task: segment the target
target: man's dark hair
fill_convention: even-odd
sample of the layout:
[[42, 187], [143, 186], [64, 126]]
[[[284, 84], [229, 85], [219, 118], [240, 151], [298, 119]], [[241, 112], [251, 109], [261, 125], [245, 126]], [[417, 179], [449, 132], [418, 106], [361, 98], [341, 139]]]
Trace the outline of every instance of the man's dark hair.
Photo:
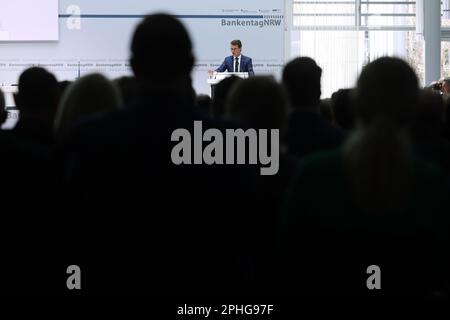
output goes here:
[[5, 108], [5, 101], [3, 93], [1, 89], [0, 90], [0, 111]]
[[437, 93], [431, 91], [423, 90], [420, 92], [416, 115], [413, 120], [414, 122], [411, 128], [411, 132], [414, 139], [432, 139], [439, 140], [444, 129], [445, 111], [445, 105], [443, 97]]
[[221, 81], [215, 86], [214, 95], [211, 106], [211, 111], [213, 116], [220, 117], [225, 114], [225, 104], [229, 94], [232, 88], [243, 79], [236, 76], [232, 76], [227, 78], [226, 78]]
[[246, 79], [235, 84], [232, 88], [226, 103], [226, 110], [229, 115], [238, 119], [250, 127], [258, 129], [283, 129], [287, 115], [287, 107], [288, 103], [282, 86], [276, 82], [273, 78], [260, 76]]
[[138, 26], [133, 36], [131, 47], [132, 56], [131, 61], [132, 66], [137, 78], [160, 78], [169, 79], [175, 76], [188, 75], [193, 67], [194, 61], [192, 50], [192, 44], [188, 32], [181, 22], [172, 16], [165, 14], [155, 14], [146, 17]]
[[37, 67], [32, 67], [23, 72], [20, 77], [18, 87], [19, 91], [17, 96], [18, 98], [18, 108], [22, 111], [38, 111], [48, 109], [56, 109], [59, 97], [59, 85], [54, 75], [43, 68]]
[[62, 96], [66, 90], [72, 83], [72, 81], [64, 80], [65, 81], [60, 81], [58, 84], [59, 88], [59, 92], [60, 96]]
[[242, 42], [239, 40], [233, 40], [232, 42], [231, 40], [231, 45], [238, 46], [239, 49], [243, 48], [242, 47]]
[[209, 95], [201, 94], [200, 95], [196, 95], [196, 105], [199, 109], [208, 114], [211, 112], [211, 99]]
[[5, 99], [2, 91], [0, 88], [0, 125], [1, 125], [6, 121], [7, 115], [7, 111], [5, 109]]
[[133, 101], [135, 98], [137, 91], [137, 85], [136, 78], [132, 76], [124, 76], [114, 80], [114, 83], [120, 91], [124, 105], [127, 106], [133, 103]]
[[341, 89], [333, 93], [331, 98], [332, 106], [335, 122], [341, 127], [345, 129], [350, 130], [354, 128], [355, 121], [354, 112], [354, 108], [355, 108], [353, 100], [354, 98], [354, 89]]
[[291, 101], [291, 105], [294, 107], [317, 107], [320, 101], [321, 91], [321, 80], [322, 70], [313, 59], [306, 57], [301, 57], [293, 60], [286, 65], [283, 71], [282, 80]]

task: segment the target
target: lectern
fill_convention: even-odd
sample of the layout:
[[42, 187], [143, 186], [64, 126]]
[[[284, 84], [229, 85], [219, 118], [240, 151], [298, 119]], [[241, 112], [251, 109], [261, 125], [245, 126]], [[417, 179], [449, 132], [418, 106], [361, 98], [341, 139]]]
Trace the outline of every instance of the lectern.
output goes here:
[[212, 100], [214, 97], [214, 93], [215, 87], [218, 83], [224, 79], [232, 76], [236, 76], [244, 79], [249, 77], [248, 72], [223, 72], [221, 73], [215, 72], [212, 77], [207, 80], [207, 82], [211, 87], [211, 96]]

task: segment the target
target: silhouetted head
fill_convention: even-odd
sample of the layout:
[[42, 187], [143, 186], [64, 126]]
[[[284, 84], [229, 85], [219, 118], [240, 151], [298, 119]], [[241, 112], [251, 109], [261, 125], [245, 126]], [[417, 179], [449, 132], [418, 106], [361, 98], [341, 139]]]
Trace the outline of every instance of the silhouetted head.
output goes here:
[[419, 85], [417, 77], [413, 69], [404, 61], [398, 58], [384, 57], [376, 60], [365, 67], [361, 74], [357, 84], [355, 115], [365, 123], [379, 119], [388, 120], [393, 123], [401, 126], [409, 124], [414, 119], [419, 91]]
[[136, 98], [137, 92], [137, 86], [136, 77], [124, 76], [114, 80], [114, 83], [120, 91], [124, 105], [127, 106], [131, 105], [135, 98]]
[[324, 119], [331, 124], [335, 123], [334, 122], [334, 117], [332, 108], [331, 103], [331, 99], [327, 98], [328, 99], [321, 99], [319, 102], [318, 108], [320, 116]]
[[233, 87], [227, 100], [226, 107], [228, 115], [236, 118], [242, 121], [247, 126], [257, 129], [282, 129], [286, 120], [288, 103], [283, 89], [273, 78], [267, 77], [253, 77], [244, 80]]
[[349, 130], [353, 129], [354, 125], [354, 89], [341, 89], [332, 94], [331, 100], [334, 119], [336, 124], [345, 129]]
[[61, 81], [58, 83], [59, 87], [59, 91], [60, 97], [63, 95], [66, 90], [72, 83], [72, 81], [64, 80], [65, 81]]
[[212, 103], [210, 96], [203, 94], [199, 94], [201, 95], [196, 95], [196, 106], [201, 110], [208, 114], [211, 112], [211, 101]]
[[355, 112], [358, 122], [357, 126], [343, 148], [346, 171], [352, 183], [354, 200], [360, 209], [374, 213], [397, 213], [406, 209], [411, 201], [414, 177], [413, 170], [413, 160], [410, 139], [408, 132], [409, 127], [414, 119], [419, 91], [418, 80], [412, 68], [404, 61], [397, 58], [383, 57], [367, 65], [363, 70], [357, 82]]
[[7, 113], [5, 109], [6, 106], [5, 101], [4, 95], [1, 89], [0, 90], [0, 125], [1, 125], [5, 122], [7, 117]]
[[21, 119], [28, 116], [35, 117], [47, 117], [47, 120], [52, 122], [59, 98], [59, 85], [54, 75], [42, 68], [38, 67], [34, 67], [28, 69], [22, 73], [19, 79], [18, 92], [15, 96], [16, 104], [21, 113], [20, 115]]
[[225, 104], [229, 94], [233, 86], [238, 83], [243, 79], [235, 76], [230, 77], [226, 78], [219, 82], [215, 87], [214, 91], [214, 95], [212, 103], [212, 115], [219, 117], [225, 115]]
[[300, 57], [302, 58], [297, 58], [288, 63], [284, 68], [282, 77], [283, 83], [287, 91], [292, 107], [296, 108], [309, 107], [317, 107], [320, 101], [321, 91], [321, 80], [322, 70], [313, 59], [306, 57]]
[[412, 134], [415, 139], [439, 139], [444, 130], [445, 112], [445, 106], [443, 97], [438, 93], [427, 90], [422, 90], [420, 94], [416, 117], [412, 129]]
[[169, 81], [174, 78], [184, 77], [189, 76], [194, 63], [194, 59], [192, 51], [192, 44], [187, 31], [180, 21], [172, 16], [165, 14], [154, 14], [147, 17], [138, 25], [133, 37], [131, 47], [131, 65], [138, 81], [146, 81], [154, 79], [160, 81]]
[[0, 90], [0, 110], [4, 110], [6, 106], [5, 104], [5, 100], [4, 95], [1, 89]]
[[58, 139], [63, 139], [74, 125], [84, 117], [91, 116], [95, 114], [109, 112], [118, 110], [122, 103], [120, 93], [117, 87], [110, 81], [101, 74], [91, 74], [82, 77], [68, 87], [62, 97], [55, 120], [55, 134]]

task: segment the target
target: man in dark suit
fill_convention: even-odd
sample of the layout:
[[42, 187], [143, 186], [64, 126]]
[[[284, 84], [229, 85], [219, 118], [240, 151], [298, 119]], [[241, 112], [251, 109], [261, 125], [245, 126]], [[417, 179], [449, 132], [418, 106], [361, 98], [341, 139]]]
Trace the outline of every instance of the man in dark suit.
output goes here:
[[254, 76], [254, 72], [253, 68], [252, 59], [248, 57], [241, 54], [242, 48], [242, 42], [239, 40], [233, 40], [231, 43], [231, 48], [232, 56], [226, 57], [224, 61], [220, 67], [215, 70], [217, 72], [226, 72], [224, 71], [233, 72], [248, 72], [249, 76]]

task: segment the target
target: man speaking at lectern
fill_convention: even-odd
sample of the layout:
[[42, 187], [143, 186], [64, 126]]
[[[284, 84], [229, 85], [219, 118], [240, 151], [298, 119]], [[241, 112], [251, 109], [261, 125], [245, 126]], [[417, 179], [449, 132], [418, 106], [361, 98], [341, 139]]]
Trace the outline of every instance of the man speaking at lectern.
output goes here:
[[253, 66], [251, 58], [241, 54], [242, 48], [242, 42], [239, 40], [232, 40], [231, 43], [231, 48], [232, 56], [226, 57], [224, 61], [220, 67], [215, 70], [217, 72], [226, 72], [224, 71], [233, 72], [248, 72], [249, 76], [254, 76]]

